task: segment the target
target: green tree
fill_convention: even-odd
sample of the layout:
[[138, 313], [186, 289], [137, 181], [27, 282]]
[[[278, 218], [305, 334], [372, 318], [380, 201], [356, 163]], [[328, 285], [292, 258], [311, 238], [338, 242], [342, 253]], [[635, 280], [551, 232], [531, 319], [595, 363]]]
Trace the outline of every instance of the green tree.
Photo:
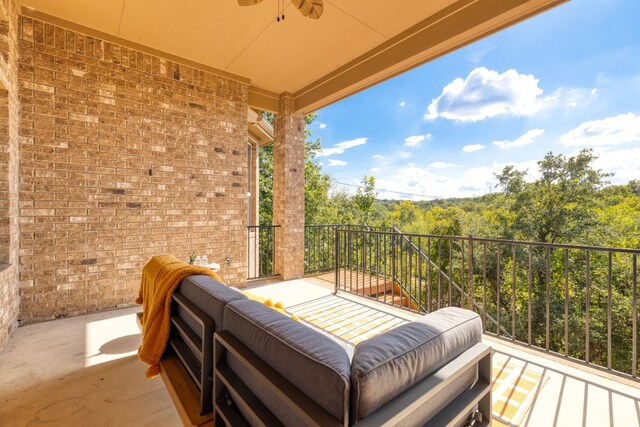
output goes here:
[[423, 214], [416, 204], [411, 201], [403, 200], [396, 204], [391, 212], [388, 214], [394, 225], [396, 225], [403, 230], [415, 223], [421, 221]]
[[439, 207], [435, 207], [425, 214], [425, 222], [428, 227], [426, 231], [429, 234], [439, 235], [458, 236], [462, 234], [462, 224], [461, 219], [464, 215], [464, 211], [456, 207], [449, 207], [445, 208]]
[[316, 158], [321, 149], [321, 139], [316, 137], [315, 141], [311, 139], [312, 135], [308, 127], [312, 123], [317, 119], [318, 115], [314, 113], [305, 115], [305, 184], [305, 224], [317, 224], [326, 222], [330, 218], [329, 205], [328, 207], [329, 194], [332, 184], [330, 176], [322, 172], [321, 166]]
[[273, 145], [271, 144], [266, 146], [259, 148], [259, 221], [260, 225], [268, 225], [272, 224], [273, 214], [273, 195], [272, 191], [273, 187]]
[[628, 182], [628, 187], [631, 192], [637, 196], [640, 196], [640, 180], [632, 180]]
[[[331, 178], [322, 172], [321, 167], [315, 157], [322, 147], [320, 137], [313, 140], [309, 125], [318, 118], [318, 114], [305, 114], [305, 224], [311, 224], [321, 222], [329, 215], [330, 210], [328, 206], [329, 192], [331, 185]], [[260, 148], [259, 157], [259, 208], [260, 224], [272, 224], [273, 218], [273, 144]], [[270, 123], [274, 124], [274, 115], [270, 113], [263, 113]]]
[[357, 207], [362, 224], [370, 226], [372, 210], [376, 199], [377, 194], [375, 190], [375, 177], [365, 175], [361, 181], [361, 185], [358, 189], [354, 198], [355, 206]]
[[597, 223], [596, 209], [598, 205], [597, 193], [607, 182], [608, 174], [593, 168], [592, 163], [597, 157], [592, 150], [584, 149], [578, 155], [567, 158], [563, 155], [554, 155], [550, 152], [538, 163], [542, 177], [533, 182], [525, 182], [526, 171], [518, 171], [512, 166], [505, 167], [501, 174], [496, 175], [500, 186], [510, 202], [509, 209], [514, 213], [511, 238], [553, 243], [558, 242], [574, 242], [577, 238], [582, 236]]

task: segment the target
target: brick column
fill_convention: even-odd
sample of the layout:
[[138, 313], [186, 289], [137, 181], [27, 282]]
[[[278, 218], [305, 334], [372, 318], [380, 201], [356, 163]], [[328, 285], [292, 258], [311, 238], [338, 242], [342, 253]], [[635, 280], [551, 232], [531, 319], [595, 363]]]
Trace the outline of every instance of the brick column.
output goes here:
[[281, 226], [276, 231], [276, 237], [275, 272], [280, 274], [284, 280], [288, 280], [303, 277], [304, 273], [304, 117], [302, 113], [295, 113], [293, 106], [293, 97], [286, 93], [281, 96], [280, 105], [280, 114], [276, 117], [274, 130], [273, 181], [273, 224]]
[[19, 89], [17, 73], [18, 49], [18, 22], [17, 3], [13, 0], [0, 0], [0, 53], [7, 60], [0, 63], [0, 352], [18, 326], [20, 294], [19, 281], [19, 162], [20, 149], [19, 144], [20, 109], [18, 93]]

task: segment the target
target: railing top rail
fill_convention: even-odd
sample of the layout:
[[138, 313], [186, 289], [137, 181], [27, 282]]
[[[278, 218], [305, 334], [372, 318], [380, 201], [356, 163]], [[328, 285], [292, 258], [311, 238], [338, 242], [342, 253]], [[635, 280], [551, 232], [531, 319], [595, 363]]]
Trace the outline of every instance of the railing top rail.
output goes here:
[[380, 229], [384, 229], [393, 230], [393, 226], [376, 226], [372, 225], [352, 224], [305, 224], [305, 227], [313, 228], [314, 227], [348, 227], [361, 228]]
[[496, 243], [523, 246], [532, 246], [547, 247], [559, 249], [569, 249], [597, 251], [613, 252], [635, 254], [640, 254], [640, 249], [607, 247], [597, 246], [566, 244], [538, 242], [491, 238], [483, 238], [472, 236], [460, 236], [442, 235], [422, 234], [408, 233], [397, 231], [390, 231], [354, 230], [340, 230], [356, 233], [375, 233], [389, 235], [401, 235], [407, 237], [440, 239], [449, 240], [464, 240], [469, 241], [470, 239], [476, 242]]

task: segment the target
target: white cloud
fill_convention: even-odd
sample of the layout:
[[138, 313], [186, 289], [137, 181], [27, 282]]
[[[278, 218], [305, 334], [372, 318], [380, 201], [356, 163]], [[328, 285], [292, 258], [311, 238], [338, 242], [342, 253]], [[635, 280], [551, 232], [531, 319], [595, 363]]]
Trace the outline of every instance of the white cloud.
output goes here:
[[522, 146], [530, 144], [534, 142], [536, 137], [540, 136], [544, 133], [544, 129], [532, 129], [516, 139], [511, 141], [507, 140], [503, 140], [495, 141], [494, 140], [492, 144], [497, 146], [502, 149]]
[[322, 149], [316, 156], [317, 157], [334, 155], [335, 154], [342, 154], [348, 149], [356, 146], [363, 145], [367, 143], [368, 138], [357, 138], [352, 140], [342, 142], [335, 145], [331, 148]]
[[431, 138], [431, 134], [427, 134], [425, 135], [415, 135], [405, 138], [405, 143], [404, 145], [408, 147], [420, 147], [423, 141], [428, 140]]
[[435, 161], [437, 162], [433, 162], [428, 165], [429, 168], [439, 169], [443, 169], [452, 167], [456, 167], [460, 166], [454, 163], [450, 163]]
[[401, 101], [397, 104], [401, 107], [404, 107], [406, 105], [405, 101]]
[[372, 172], [376, 172], [380, 171], [380, 168], [376, 167], [374, 167], [369, 170]]
[[604, 146], [620, 144], [631, 142], [640, 142], [640, 117], [631, 112], [629, 113], [597, 120], [585, 122], [560, 137], [560, 142], [567, 146], [577, 146], [581, 147], [592, 146]]
[[595, 150], [599, 157], [594, 163], [594, 167], [613, 174], [608, 180], [613, 184], [625, 184], [633, 179], [637, 179], [640, 175], [640, 147], [617, 148], [609, 147], [596, 147]]
[[445, 86], [440, 96], [432, 100], [424, 117], [425, 120], [432, 120], [441, 117], [449, 120], [468, 121], [479, 121], [502, 114], [531, 115], [539, 111], [544, 105], [539, 98], [543, 91], [538, 85], [539, 80], [532, 75], [519, 74], [516, 70], [511, 69], [501, 73], [482, 67], [472, 70], [465, 80], [458, 78]]
[[481, 144], [473, 144], [471, 145], [467, 145], [462, 148], [462, 151], [467, 152], [475, 152], [481, 150], [485, 148], [485, 146]]
[[466, 56], [466, 59], [475, 64], [481, 62], [484, 57], [490, 52], [494, 49], [494, 46], [489, 44], [482, 45], [476, 45], [471, 53]]
[[319, 122], [319, 128], [321, 129], [325, 129], [327, 126], [327, 124], [325, 123]]
[[327, 165], [328, 167], [337, 166], [345, 166], [349, 164], [345, 161], [336, 159], [328, 159], [328, 163]]
[[580, 107], [585, 110], [590, 107], [598, 97], [598, 92], [596, 88], [591, 88], [569, 87], [560, 86], [550, 95], [541, 100], [544, 109], [550, 109], [547, 114], [555, 114], [555, 110], [551, 109], [554, 107], [562, 111], [568, 109], [573, 109]]
[[481, 195], [496, 190], [497, 180], [493, 174], [500, 173], [507, 164], [513, 164], [517, 170], [528, 170], [527, 179], [532, 180], [539, 176], [538, 166], [535, 160], [518, 163], [494, 163], [490, 165], [477, 167], [466, 170], [433, 170], [410, 165], [406, 167], [389, 169], [381, 173], [376, 174], [376, 187], [404, 193], [411, 193], [417, 195], [401, 195], [379, 191], [379, 197], [396, 199], [403, 198], [418, 200], [423, 200], [437, 198], [462, 197], [469, 197]]
[[373, 156], [373, 160], [371, 166], [376, 172], [389, 173], [399, 168], [404, 168], [415, 164], [411, 161], [413, 154], [411, 151], [401, 150], [396, 150], [383, 155], [378, 154]]

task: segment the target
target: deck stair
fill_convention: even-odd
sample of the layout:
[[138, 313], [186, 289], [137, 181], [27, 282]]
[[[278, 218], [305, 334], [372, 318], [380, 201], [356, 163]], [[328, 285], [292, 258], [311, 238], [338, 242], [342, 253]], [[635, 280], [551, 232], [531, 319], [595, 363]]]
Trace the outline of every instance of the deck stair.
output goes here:
[[[400, 306], [413, 309], [417, 309], [416, 305], [398, 283], [394, 283], [390, 278], [386, 278], [381, 274], [371, 274], [360, 271], [345, 269], [340, 269], [338, 274], [339, 280], [339, 288], [341, 291], [367, 297], [396, 306]], [[315, 276], [319, 278], [335, 283], [336, 275], [334, 271]]]

